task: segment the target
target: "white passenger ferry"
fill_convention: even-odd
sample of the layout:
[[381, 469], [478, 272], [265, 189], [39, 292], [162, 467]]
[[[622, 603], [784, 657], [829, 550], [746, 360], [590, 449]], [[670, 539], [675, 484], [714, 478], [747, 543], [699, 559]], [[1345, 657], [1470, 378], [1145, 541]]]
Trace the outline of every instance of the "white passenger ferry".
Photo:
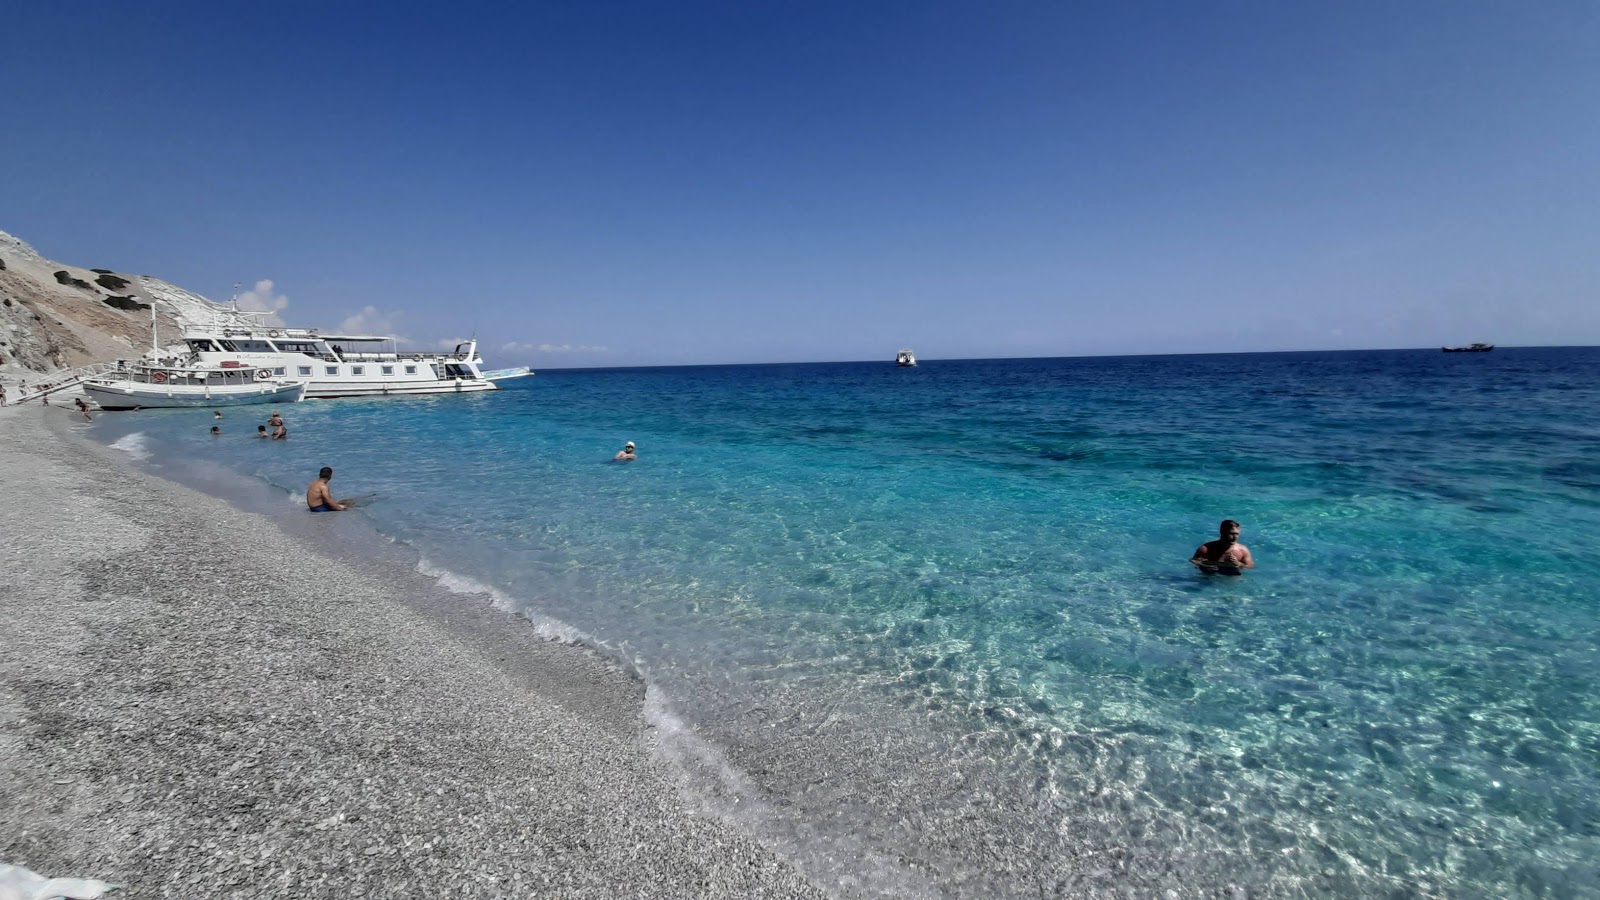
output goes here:
[[[476, 339], [457, 344], [451, 352], [397, 350], [394, 339], [386, 336], [321, 333], [318, 329], [301, 329], [239, 322], [188, 328], [183, 335], [188, 356], [172, 361], [173, 365], [268, 370], [273, 378], [307, 381], [306, 399], [407, 394], [461, 393], [496, 390], [495, 382], [483, 374]], [[532, 374], [526, 367], [494, 372], [499, 379]]]

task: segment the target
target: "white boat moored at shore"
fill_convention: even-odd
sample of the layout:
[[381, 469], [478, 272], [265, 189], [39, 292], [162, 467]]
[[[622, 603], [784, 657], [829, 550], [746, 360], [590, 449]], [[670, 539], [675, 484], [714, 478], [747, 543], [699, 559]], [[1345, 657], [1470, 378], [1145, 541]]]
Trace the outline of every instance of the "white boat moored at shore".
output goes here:
[[120, 361], [114, 370], [83, 379], [81, 386], [84, 393], [104, 410], [159, 408], [214, 407], [269, 403], [277, 404], [299, 402], [306, 392], [306, 381], [275, 377], [270, 369], [237, 367], [170, 367]]

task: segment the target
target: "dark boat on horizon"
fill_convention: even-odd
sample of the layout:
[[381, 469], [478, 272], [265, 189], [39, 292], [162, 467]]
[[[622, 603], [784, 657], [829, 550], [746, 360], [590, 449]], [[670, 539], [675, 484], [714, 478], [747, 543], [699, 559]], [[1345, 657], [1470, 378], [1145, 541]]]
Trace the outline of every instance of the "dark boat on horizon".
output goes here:
[[1451, 353], [1466, 352], [1486, 352], [1494, 350], [1494, 344], [1479, 342], [1475, 342], [1467, 346], [1457, 346], [1455, 347], [1445, 346], [1441, 348], [1443, 352]]

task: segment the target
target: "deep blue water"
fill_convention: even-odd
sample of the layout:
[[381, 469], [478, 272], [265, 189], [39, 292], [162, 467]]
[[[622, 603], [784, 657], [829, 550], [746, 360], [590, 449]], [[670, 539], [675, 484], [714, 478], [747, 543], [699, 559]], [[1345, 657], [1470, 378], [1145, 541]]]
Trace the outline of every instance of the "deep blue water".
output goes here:
[[[928, 362], [913, 370], [863, 363], [544, 372], [486, 396], [309, 402], [286, 408], [288, 443], [250, 438], [268, 409], [230, 409], [224, 438], [207, 437], [208, 412], [108, 413], [96, 429], [169, 458], [204, 459], [299, 493], [321, 465], [334, 465], [337, 495], [376, 493], [364, 520], [421, 553], [425, 571], [493, 588], [502, 602], [634, 664], [651, 685], [652, 711], [680, 762], [712, 771], [707, 803], [786, 845], [810, 871], [870, 890], [967, 896], [1176, 891], [1178, 895], [1540, 897], [1600, 895], [1600, 348], [1506, 349], [1467, 355], [1408, 351]], [[1202, 577], [1185, 560], [1225, 516], [1239, 520], [1259, 567], [1240, 578]], [[638, 442], [638, 462], [609, 461], [627, 439]]]

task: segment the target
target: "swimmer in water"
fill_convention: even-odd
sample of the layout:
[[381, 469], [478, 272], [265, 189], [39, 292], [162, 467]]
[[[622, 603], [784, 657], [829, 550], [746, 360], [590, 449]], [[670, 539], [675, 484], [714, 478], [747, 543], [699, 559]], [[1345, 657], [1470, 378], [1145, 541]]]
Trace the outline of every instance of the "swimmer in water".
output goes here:
[[1240, 575], [1244, 569], [1254, 568], [1255, 564], [1248, 548], [1238, 541], [1241, 531], [1241, 524], [1228, 518], [1220, 523], [1218, 539], [1200, 545], [1189, 561], [1204, 572], [1231, 575]]
[[306, 503], [310, 512], [340, 511], [347, 508], [348, 502], [336, 500], [332, 497], [328, 484], [333, 475], [333, 468], [324, 466], [320, 469], [318, 478], [311, 483], [306, 492]]

